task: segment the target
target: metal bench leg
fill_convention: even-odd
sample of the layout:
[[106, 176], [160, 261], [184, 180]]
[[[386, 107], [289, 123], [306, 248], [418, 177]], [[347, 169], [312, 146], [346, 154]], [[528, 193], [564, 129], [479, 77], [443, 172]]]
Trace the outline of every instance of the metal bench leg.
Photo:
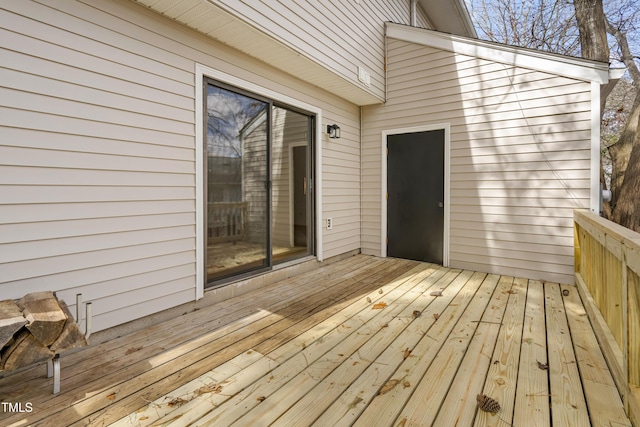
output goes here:
[[54, 380], [53, 387], [53, 394], [58, 394], [60, 391], [60, 365], [59, 356], [60, 355], [56, 354], [53, 359], [47, 362], [47, 378], [51, 378], [53, 376]]

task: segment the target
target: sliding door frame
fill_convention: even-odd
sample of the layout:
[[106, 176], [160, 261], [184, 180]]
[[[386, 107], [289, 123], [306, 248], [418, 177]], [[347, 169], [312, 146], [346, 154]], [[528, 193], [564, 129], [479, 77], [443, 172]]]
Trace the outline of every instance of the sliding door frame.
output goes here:
[[[249, 96], [266, 98], [273, 105], [301, 111], [310, 116], [311, 120], [310, 139], [312, 152], [309, 153], [314, 178], [312, 184], [314, 199], [311, 204], [314, 208], [312, 215], [314, 222], [309, 234], [313, 240], [310, 256], [314, 255], [321, 262], [323, 258], [321, 226], [322, 220], [322, 185], [320, 177], [322, 176], [322, 134], [321, 130], [322, 118], [322, 109], [294, 98], [218, 70], [207, 67], [196, 63], [195, 75], [196, 81], [195, 123], [196, 179], [196, 243], [196, 299], [202, 298], [207, 284], [206, 263], [206, 219], [207, 213], [205, 208], [206, 198], [206, 169], [207, 161], [204, 146], [207, 112], [204, 106], [206, 95], [207, 79], [231, 86], [232, 90], [245, 93]], [[268, 257], [268, 267], [259, 271], [252, 271], [246, 275], [253, 275], [273, 268], [271, 249], [272, 244], [269, 240]], [[271, 184], [271, 168], [269, 163], [268, 177]], [[232, 279], [237, 280], [239, 276]]]

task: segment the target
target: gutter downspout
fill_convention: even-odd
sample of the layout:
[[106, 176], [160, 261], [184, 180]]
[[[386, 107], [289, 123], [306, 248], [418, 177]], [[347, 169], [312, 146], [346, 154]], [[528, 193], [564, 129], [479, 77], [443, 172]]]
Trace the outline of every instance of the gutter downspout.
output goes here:
[[410, 24], [413, 28], [417, 26], [417, 1], [419, 0], [410, 0]]

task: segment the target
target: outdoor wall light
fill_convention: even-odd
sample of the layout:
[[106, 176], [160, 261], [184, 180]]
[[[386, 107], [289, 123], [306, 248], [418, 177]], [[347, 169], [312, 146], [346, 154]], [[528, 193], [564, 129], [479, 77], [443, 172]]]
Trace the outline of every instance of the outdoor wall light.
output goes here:
[[335, 139], [339, 139], [340, 137], [340, 128], [337, 124], [333, 124], [331, 125], [327, 125], [327, 133], [329, 134], [329, 138]]

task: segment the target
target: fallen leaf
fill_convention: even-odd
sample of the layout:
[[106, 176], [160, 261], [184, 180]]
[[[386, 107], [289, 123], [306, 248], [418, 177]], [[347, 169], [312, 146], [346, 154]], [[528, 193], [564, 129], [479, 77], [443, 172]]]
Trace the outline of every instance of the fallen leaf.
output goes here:
[[397, 427], [405, 427], [407, 420], [407, 418], [403, 418], [398, 424]]
[[144, 417], [140, 417], [139, 420], [142, 421], [149, 419], [149, 417], [147, 416], [142, 416]]
[[356, 397], [349, 405], [349, 409], [352, 409], [356, 407], [363, 399], [359, 397]]
[[260, 402], [264, 402], [262, 401], [266, 400], [266, 397], [265, 396], [261, 396], [256, 399], [256, 400]]
[[143, 347], [141, 346], [139, 347], [132, 347], [128, 349], [125, 353], [125, 355], [129, 355], [142, 349]]
[[430, 296], [441, 297], [443, 295], [442, 292], [443, 291], [432, 291], [430, 294]]
[[400, 382], [400, 380], [396, 379], [391, 379], [381, 388], [378, 394], [382, 395], [387, 393], [397, 386]]
[[384, 302], [380, 302], [373, 305], [372, 309], [383, 309], [388, 305]]
[[409, 381], [404, 381], [403, 384], [404, 388], [409, 388], [411, 385]]
[[217, 393], [215, 394], [221, 393], [222, 389], [222, 385], [213, 383], [214, 384], [209, 384], [201, 387], [196, 390], [195, 393], [196, 395], [200, 395], [208, 393]]
[[377, 292], [380, 294], [384, 293], [383, 292], [383, 290], [381, 289]]
[[115, 393], [111, 393], [110, 395], [106, 396], [107, 399], [113, 401], [115, 398]]
[[518, 292], [516, 291], [515, 291], [511, 289], [509, 290], [507, 290], [506, 293], [509, 294], [515, 294]]
[[438, 313], [434, 313], [433, 316], [435, 320], [438, 320], [440, 316]]
[[412, 314], [413, 318], [417, 318], [420, 317], [421, 313], [419, 310], [414, 310]]
[[406, 359], [410, 356], [411, 352], [412, 351], [408, 348], [406, 348], [403, 352], [403, 358]]
[[549, 367], [548, 363], [544, 363], [537, 361], [538, 367], [539, 369], [544, 370], [548, 370], [549, 368]]
[[178, 407], [188, 403], [187, 401], [179, 397], [172, 399], [167, 405], [170, 407]]
[[384, 328], [388, 327], [388, 323], [386, 323], [382, 325], [381, 328], [381, 329]]
[[371, 301], [372, 301], [370, 297], [367, 297], [366, 299], [367, 303], [371, 303]]

